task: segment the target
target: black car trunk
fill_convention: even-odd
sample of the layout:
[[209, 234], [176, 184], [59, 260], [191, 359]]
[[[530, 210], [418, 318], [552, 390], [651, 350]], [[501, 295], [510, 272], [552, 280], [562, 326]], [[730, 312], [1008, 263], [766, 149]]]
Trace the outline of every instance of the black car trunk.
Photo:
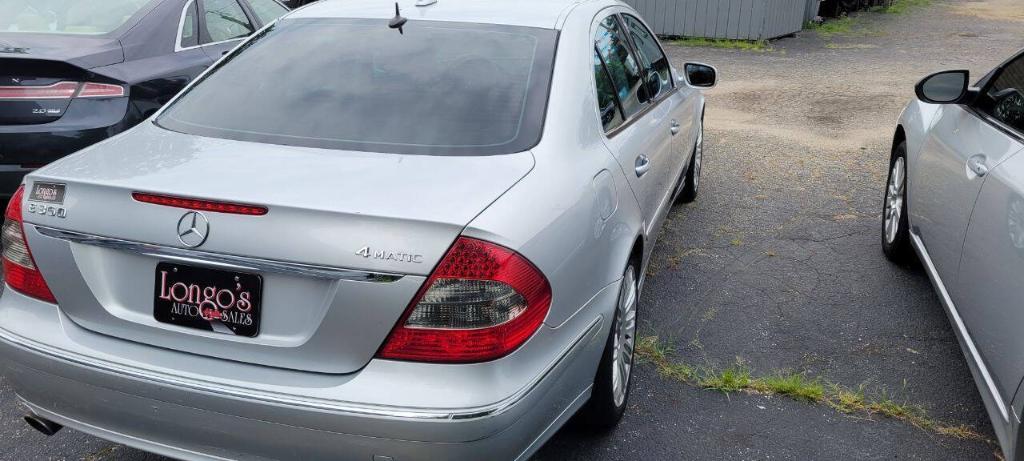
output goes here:
[[106, 83], [120, 83], [94, 73], [88, 69], [119, 63], [125, 59], [119, 40], [87, 37], [45, 36], [37, 34], [0, 34], [0, 125], [20, 125], [49, 123], [58, 120], [66, 111], [82, 82], [91, 81]]

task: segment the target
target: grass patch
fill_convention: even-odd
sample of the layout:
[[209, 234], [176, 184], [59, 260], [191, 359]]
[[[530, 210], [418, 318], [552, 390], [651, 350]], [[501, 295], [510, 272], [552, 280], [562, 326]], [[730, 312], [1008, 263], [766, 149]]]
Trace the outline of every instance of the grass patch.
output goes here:
[[672, 348], [662, 343], [656, 335], [639, 338], [636, 348], [637, 357], [642, 361], [654, 364], [661, 376], [705, 389], [728, 394], [742, 392], [757, 394], [785, 396], [797, 401], [826, 405], [844, 414], [870, 417], [876, 415], [904, 422], [924, 430], [948, 437], [964, 440], [973, 440], [995, 445], [997, 443], [966, 425], [951, 425], [931, 418], [922, 407], [898, 400], [894, 395], [883, 390], [869, 396], [863, 385], [853, 390], [833, 383], [826, 383], [818, 378], [812, 378], [800, 373], [776, 372], [763, 376], [754, 376], [748, 367], [740, 360], [726, 369], [718, 370], [711, 367], [698, 368], [688, 364], [678, 363], [671, 360]]
[[757, 379], [753, 382], [751, 388], [759, 392], [782, 395], [790, 397], [797, 400], [812, 402], [819, 402], [824, 400], [825, 396], [825, 386], [817, 379], [809, 379], [804, 374], [790, 373], [777, 373], [777, 374]]
[[686, 37], [677, 39], [672, 41], [675, 45], [689, 47], [703, 47], [749, 51], [756, 51], [760, 52], [769, 51], [773, 51], [768, 41], [764, 40], [755, 41], [747, 40], [719, 39], [714, 39], [695, 37]]
[[804, 28], [815, 31], [820, 35], [824, 37], [831, 37], [837, 35], [843, 35], [850, 34], [860, 22], [850, 16], [845, 16], [840, 18], [826, 21], [821, 23], [812, 22], [808, 22]]
[[888, 14], [904, 14], [914, 9], [927, 6], [933, 3], [933, 0], [894, 0], [890, 5], [871, 8], [870, 11]]
[[698, 386], [706, 389], [719, 391], [725, 393], [733, 393], [749, 389], [751, 389], [752, 382], [750, 372], [741, 364], [737, 364], [719, 372], [706, 370], [698, 375], [696, 381]]

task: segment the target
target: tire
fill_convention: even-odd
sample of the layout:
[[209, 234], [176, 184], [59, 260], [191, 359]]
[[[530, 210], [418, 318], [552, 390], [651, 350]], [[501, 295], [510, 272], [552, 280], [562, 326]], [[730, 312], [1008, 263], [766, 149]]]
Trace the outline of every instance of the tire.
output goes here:
[[699, 193], [700, 177], [702, 169], [703, 149], [703, 137], [704, 127], [702, 118], [698, 133], [698, 137], [690, 163], [686, 171], [683, 188], [677, 199], [677, 203], [691, 203], [695, 201]]
[[592, 396], [577, 419], [582, 424], [599, 431], [605, 431], [614, 428], [622, 418], [626, 408], [632, 381], [637, 319], [638, 283], [634, 267], [631, 263], [624, 274], [614, 317], [609, 335], [595, 379]]
[[894, 150], [890, 164], [885, 196], [883, 201], [882, 238], [882, 248], [887, 258], [892, 262], [902, 264], [912, 260], [913, 252], [910, 241], [909, 220], [907, 210], [907, 173], [906, 142], [902, 141]]

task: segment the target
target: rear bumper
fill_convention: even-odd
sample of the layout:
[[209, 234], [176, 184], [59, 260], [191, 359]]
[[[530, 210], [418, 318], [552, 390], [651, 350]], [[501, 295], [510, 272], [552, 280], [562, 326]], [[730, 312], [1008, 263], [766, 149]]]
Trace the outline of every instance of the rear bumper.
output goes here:
[[[382, 455], [397, 460], [438, 459], [514, 459], [528, 456], [589, 398], [594, 366], [604, 342], [601, 317], [591, 317], [591, 322], [578, 330], [578, 335], [530, 385], [492, 405], [468, 408], [421, 408], [409, 406], [356, 405], [350, 402], [302, 400], [299, 395], [306, 382], [273, 383], [295, 391], [291, 398], [254, 391], [250, 393], [221, 380], [208, 381], [182, 376], [159, 375], [120, 364], [103, 361], [30, 339], [0, 326], [0, 362], [16, 394], [37, 414], [74, 429], [151, 452], [183, 459], [291, 459], [370, 460]], [[447, 389], [423, 389], [423, 383], [406, 373], [394, 374], [395, 367], [414, 365], [392, 362], [375, 371], [373, 363], [351, 380], [364, 379], [368, 373], [394, 387], [394, 380], [404, 379], [407, 392], [483, 393], [488, 391], [470, 383], [452, 382]], [[35, 327], [71, 322], [54, 307], [46, 305], [36, 313]], [[0, 325], [11, 325], [6, 305], [13, 300], [33, 302], [9, 290], [0, 303]], [[188, 354], [154, 350], [154, 357], [170, 353], [188, 361]], [[306, 374], [316, 384], [318, 375]]]

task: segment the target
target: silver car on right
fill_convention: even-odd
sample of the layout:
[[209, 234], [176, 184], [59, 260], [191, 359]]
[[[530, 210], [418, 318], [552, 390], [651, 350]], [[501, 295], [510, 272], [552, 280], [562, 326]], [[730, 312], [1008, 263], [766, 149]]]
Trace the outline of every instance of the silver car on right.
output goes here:
[[1007, 460], [1023, 460], [1021, 423], [1024, 401], [1021, 385], [1024, 376], [1024, 306], [1024, 198], [1024, 84], [1024, 50], [971, 86], [969, 70], [943, 71], [923, 79], [916, 87], [917, 100], [910, 103], [901, 115], [894, 140], [883, 210], [883, 251], [894, 262], [908, 262], [916, 252], [948, 313]]

